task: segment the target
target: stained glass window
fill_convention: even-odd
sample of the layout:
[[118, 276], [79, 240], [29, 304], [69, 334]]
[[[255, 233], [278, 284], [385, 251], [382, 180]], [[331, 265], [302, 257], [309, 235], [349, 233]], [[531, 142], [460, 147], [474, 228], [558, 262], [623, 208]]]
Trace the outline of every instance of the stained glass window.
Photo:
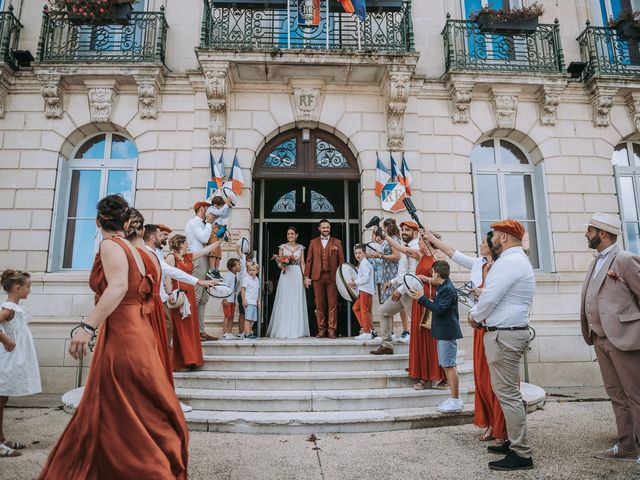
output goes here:
[[273, 213], [294, 213], [296, 210], [296, 190], [292, 190], [282, 195], [274, 205], [271, 211]]
[[285, 141], [278, 145], [265, 159], [262, 166], [277, 168], [291, 168], [296, 166], [296, 137]]
[[344, 156], [335, 146], [324, 140], [317, 139], [316, 148], [316, 166], [322, 168], [350, 168], [348, 161]]
[[314, 213], [335, 213], [335, 209], [329, 200], [323, 195], [311, 189], [311, 211]]

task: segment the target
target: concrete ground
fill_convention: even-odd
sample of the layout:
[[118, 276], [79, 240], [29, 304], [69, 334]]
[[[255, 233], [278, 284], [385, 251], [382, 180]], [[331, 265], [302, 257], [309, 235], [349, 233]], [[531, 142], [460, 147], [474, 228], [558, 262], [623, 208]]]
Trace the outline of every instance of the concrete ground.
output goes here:
[[[279, 479], [439, 479], [581, 479], [640, 479], [640, 472], [636, 473], [634, 463], [599, 460], [591, 457], [592, 453], [609, 447], [615, 441], [615, 425], [610, 403], [606, 401], [557, 400], [551, 399], [544, 409], [529, 415], [530, 439], [534, 449], [535, 470], [515, 473], [492, 472], [487, 469], [486, 462], [499, 458], [486, 452], [486, 443], [477, 441], [478, 430], [471, 425], [405, 431], [359, 434], [319, 434], [316, 441], [304, 436], [225, 434], [192, 432], [190, 438], [190, 458], [189, 471], [191, 479]], [[0, 480], [32, 479], [37, 476], [48, 454], [70, 417], [57, 408], [10, 408], [6, 410], [5, 431], [10, 437], [31, 444], [20, 458], [0, 459]]]

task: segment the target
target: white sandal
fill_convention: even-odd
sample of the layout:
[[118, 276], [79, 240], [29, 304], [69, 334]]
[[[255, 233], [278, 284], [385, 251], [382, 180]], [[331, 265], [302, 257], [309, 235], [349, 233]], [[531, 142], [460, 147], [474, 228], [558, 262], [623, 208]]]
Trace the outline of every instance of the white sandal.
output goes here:
[[0, 458], [5, 457], [5, 458], [21, 456], [21, 452], [18, 451], [14, 449], [10, 448], [2, 443], [0, 443]]

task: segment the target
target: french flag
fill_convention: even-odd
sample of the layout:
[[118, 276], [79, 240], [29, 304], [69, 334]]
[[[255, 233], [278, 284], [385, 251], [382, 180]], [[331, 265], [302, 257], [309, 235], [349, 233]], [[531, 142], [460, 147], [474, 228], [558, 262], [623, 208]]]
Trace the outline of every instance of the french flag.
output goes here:
[[375, 192], [376, 196], [380, 197], [383, 188], [391, 178], [391, 175], [389, 171], [384, 165], [379, 157], [378, 153], [376, 153], [377, 157], [376, 176], [375, 188]]
[[244, 186], [244, 179], [242, 171], [240, 167], [239, 162], [237, 156], [237, 151], [236, 151], [230, 173], [229, 180], [231, 184], [231, 189], [236, 195], [240, 195]]
[[398, 182], [402, 184], [401, 176], [392, 155], [390, 153], [391, 174], [391, 181], [394, 182]]
[[366, 7], [365, 0], [339, 0], [343, 8], [346, 13], [354, 14], [364, 21], [366, 18]]
[[406, 195], [411, 196], [411, 191], [410, 187], [413, 182], [413, 178], [410, 171], [405, 158], [403, 154], [401, 168], [401, 174], [402, 178], [401, 182], [405, 186]]
[[216, 162], [210, 149], [210, 164], [212, 180], [217, 184], [218, 189], [222, 188], [223, 182], [224, 173], [222, 169], [221, 170], [221, 165], [223, 165], [223, 153], [221, 154], [220, 161]]

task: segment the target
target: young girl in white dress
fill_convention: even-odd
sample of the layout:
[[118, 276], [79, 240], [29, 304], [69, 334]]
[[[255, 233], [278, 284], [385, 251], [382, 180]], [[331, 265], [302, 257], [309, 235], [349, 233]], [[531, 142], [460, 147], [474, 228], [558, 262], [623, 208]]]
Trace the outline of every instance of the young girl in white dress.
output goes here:
[[287, 229], [287, 243], [279, 246], [279, 255], [293, 256], [296, 261], [292, 264], [282, 268], [278, 283], [274, 305], [267, 331], [267, 336], [281, 338], [295, 338], [308, 337], [310, 334], [308, 322], [308, 315], [302, 268], [304, 261], [304, 246], [297, 243], [298, 234], [296, 228], [292, 226]]
[[30, 314], [19, 305], [20, 300], [26, 299], [30, 292], [31, 282], [29, 273], [17, 270], [5, 270], [0, 277], [0, 282], [3, 288], [8, 294], [7, 301], [0, 304], [0, 457], [15, 457], [21, 454], [18, 450], [24, 449], [25, 445], [15, 441], [6, 440], [3, 429], [3, 420], [4, 408], [10, 396], [23, 396], [41, 393], [41, 384], [38, 364], [35, 347], [31, 333], [28, 327], [31, 318]]

